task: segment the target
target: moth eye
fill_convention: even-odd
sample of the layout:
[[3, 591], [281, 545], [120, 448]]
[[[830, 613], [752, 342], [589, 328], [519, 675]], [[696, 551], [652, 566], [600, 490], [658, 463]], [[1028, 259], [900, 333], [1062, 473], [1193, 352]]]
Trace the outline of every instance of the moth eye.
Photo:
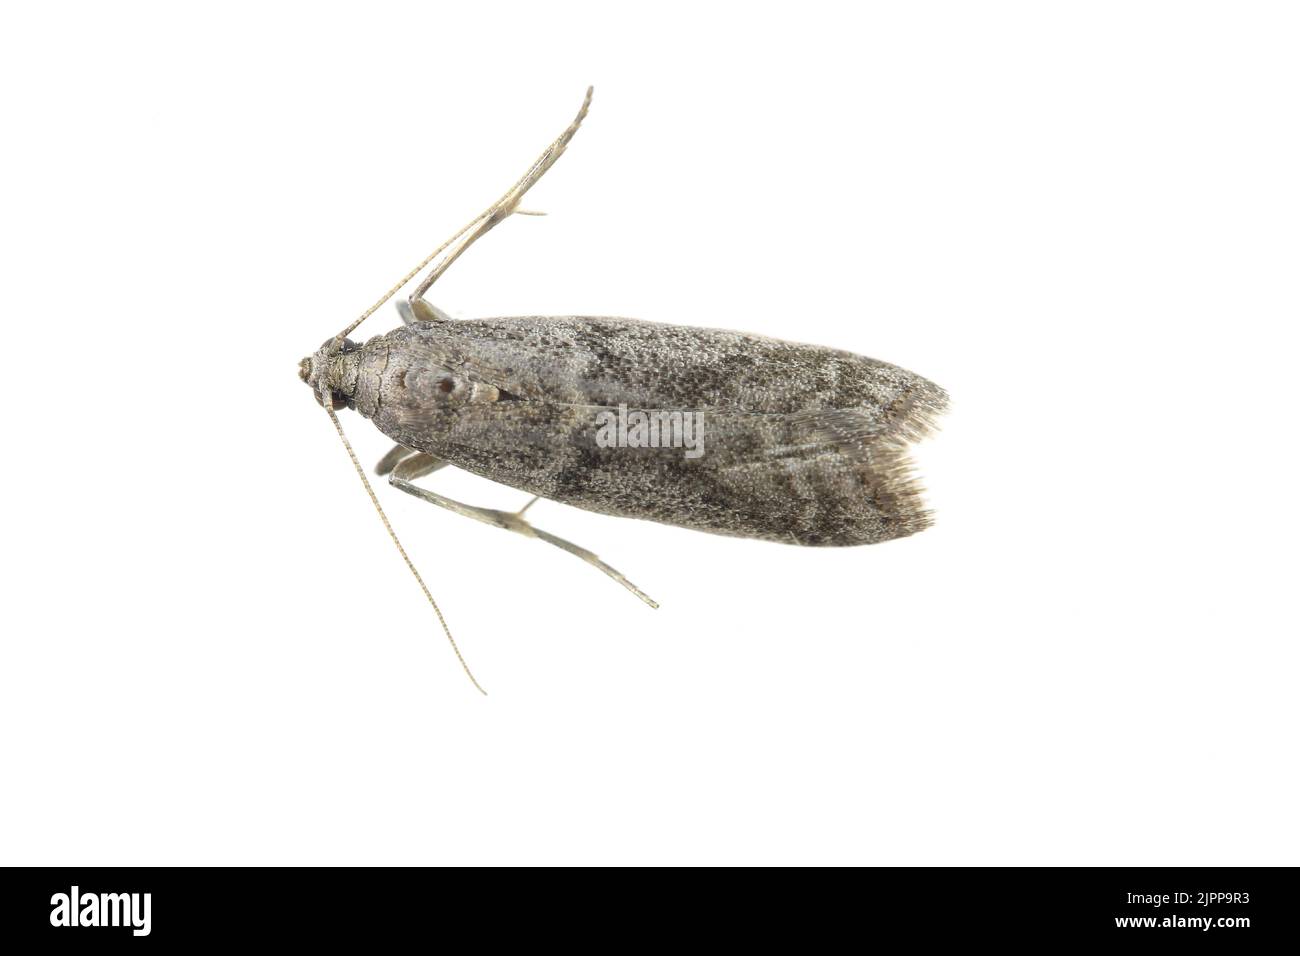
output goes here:
[[447, 394], [453, 391], [455, 387], [455, 381], [449, 377], [445, 377], [439, 381], [437, 386], [440, 392]]
[[[335, 410], [340, 410], [347, 407], [347, 399], [340, 393], [336, 391], [332, 391], [330, 395], [330, 407]], [[325, 403], [318, 390], [313, 389], [313, 394], [318, 404], [324, 407]]]

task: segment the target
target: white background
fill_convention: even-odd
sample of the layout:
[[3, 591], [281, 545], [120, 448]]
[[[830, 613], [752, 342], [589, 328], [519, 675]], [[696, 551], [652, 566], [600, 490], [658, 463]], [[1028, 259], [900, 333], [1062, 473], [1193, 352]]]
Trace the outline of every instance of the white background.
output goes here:
[[[30, 4], [7, 11], [0, 37], [6, 415], [0, 740], [0, 862], [35, 864], [366, 863], [537, 864], [1296, 864], [1296, 388], [1300, 170], [1295, 7], [1260, 3], [371, 4]], [[847, 348], [909, 367], [949, 389], [954, 410], [920, 454], [938, 524], [922, 535], [876, 548], [799, 550], [536, 505], [534, 522], [597, 551], [663, 603], [653, 612], [571, 557], [378, 488], [490, 697], [473, 692], [375, 517], [327, 419], [296, 375], [296, 364], [507, 186], [572, 116], [588, 83], [597, 87], [589, 122], [527, 203], [550, 217], [508, 221], [453, 268], [432, 298], [452, 315], [607, 314], [733, 328]], [[527, 496], [466, 475], [442, 473], [434, 487], [478, 504], [515, 508]], [[373, 464], [388, 442], [353, 412], [343, 417], [363, 459]], [[389, 306], [360, 331], [376, 335], [398, 322]]]

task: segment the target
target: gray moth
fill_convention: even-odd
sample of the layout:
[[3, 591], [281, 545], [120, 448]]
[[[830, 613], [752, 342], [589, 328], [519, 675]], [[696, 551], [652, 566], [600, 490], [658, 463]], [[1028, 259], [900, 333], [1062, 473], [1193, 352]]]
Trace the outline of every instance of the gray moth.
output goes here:
[[[561, 155], [588, 111], [591, 90], [577, 117], [511, 190], [431, 255], [352, 325], [300, 363], [300, 375], [338, 424], [335, 409], [356, 410], [396, 444], [376, 470], [402, 491], [471, 518], [549, 542], [589, 562], [653, 605], [639, 589], [592, 553], [530, 524], [523, 516], [456, 502], [414, 482], [444, 466], [454, 466], [538, 497], [613, 516], [645, 519], [699, 531], [806, 546], [850, 546], [883, 542], [921, 531], [932, 522], [908, 455], [908, 445], [927, 435], [948, 403], [944, 390], [925, 378], [894, 365], [845, 351], [738, 332], [608, 317], [556, 316], [450, 320], [423, 297], [428, 288], [470, 244], [520, 209], [519, 200]], [[408, 299], [399, 302], [402, 326], [358, 344], [347, 334], [439, 256], [443, 256]]]

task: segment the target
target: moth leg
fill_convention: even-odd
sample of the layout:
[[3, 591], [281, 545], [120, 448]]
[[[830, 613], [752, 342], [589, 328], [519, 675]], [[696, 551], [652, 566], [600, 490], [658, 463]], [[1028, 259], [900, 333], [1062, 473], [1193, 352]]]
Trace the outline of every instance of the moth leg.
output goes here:
[[593, 553], [573, 543], [530, 525], [520, 517], [522, 511], [511, 516], [526, 529], [523, 533], [536, 537], [582, 559], [600, 570], [619, 583], [649, 606], [658, 609], [658, 604], [615, 569], [610, 566]]
[[389, 474], [401, 464], [405, 463], [404, 474], [407, 480], [413, 480], [431, 473], [447, 465], [446, 462], [398, 444], [385, 454], [375, 468], [376, 474], [381, 476]]
[[[589, 87], [579, 112], [568, 127], [554, 140], [525, 173], [480, 219], [477, 224], [468, 234], [461, 238], [420, 283], [409, 298], [413, 308], [423, 299], [424, 294], [455, 260], [477, 240], [511, 215], [520, 212], [519, 204], [523, 197], [555, 163], [564, 152], [586, 116], [591, 102], [592, 91]], [[521, 211], [525, 215], [539, 215], [535, 212]]]
[[626, 588], [651, 607], [657, 608], [658, 604], [617, 571], [591, 552], [564, 539], [532, 526], [522, 516], [539, 498], [534, 498], [518, 511], [513, 513], [468, 505], [414, 485], [412, 480], [445, 466], [446, 462], [420, 453], [401, 460], [389, 476], [390, 485], [420, 499], [473, 519], [529, 537], [540, 539], [578, 557], [597, 568]]
[[502, 197], [464, 226], [423, 260], [375, 303], [334, 338], [340, 347], [344, 339], [447, 249], [451, 249], [420, 284], [409, 298], [412, 315], [416, 312], [424, 294], [437, 278], [476, 240], [511, 214], [545, 215], [537, 212], [518, 209], [523, 196], [561, 156], [586, 116], [592, 99], [593, 89], [588, 87], [582, 105], [575, 118], [561, 135], [553, 141], [525, 173]]
[[375, 474], [381, 476], [390, 474], [400, 461], [416, 453], [411, 449], [403, 445], [398, 444], [393, 446], [380, 460], [375, 467]]
[[423, 299], [412, 300], [397, 300], [397, 309], [404, 325], [410, 326], [418, 322], [441, 321], [453, 321], [450, 315]]

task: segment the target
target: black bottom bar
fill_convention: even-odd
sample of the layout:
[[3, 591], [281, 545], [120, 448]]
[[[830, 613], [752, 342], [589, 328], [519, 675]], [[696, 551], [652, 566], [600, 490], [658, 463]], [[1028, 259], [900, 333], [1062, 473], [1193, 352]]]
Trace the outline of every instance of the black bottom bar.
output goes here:
[[994, 942], [1208, 943], [1233, 948], [1295, 940], [1300, 924], [1295, 869], [863, 869], [830, 871], [818, 877], [781, 871], [763, 877], [751, 871], [696, 880], [679, 872], [606, 875], [592, 891], [578, 872], [567, 879], [526, 875], [518, 891], [505, 888], [499, 875], [488, 893], [474, 879], [429, 869], [4, 869], [0, 924], [7, 939], [45, 945], [76, 940], [95, 946], [270, 941], [383, 944], [414, 938], [437, 942], [471, 934], [498, 944], [519, 933], [533, 945], [595, 944], [616, 950], [626, 945], [728, 945], [747, 940], [818, 947], [847, 939], [866, 944], [901, 937], [919, 941]]

